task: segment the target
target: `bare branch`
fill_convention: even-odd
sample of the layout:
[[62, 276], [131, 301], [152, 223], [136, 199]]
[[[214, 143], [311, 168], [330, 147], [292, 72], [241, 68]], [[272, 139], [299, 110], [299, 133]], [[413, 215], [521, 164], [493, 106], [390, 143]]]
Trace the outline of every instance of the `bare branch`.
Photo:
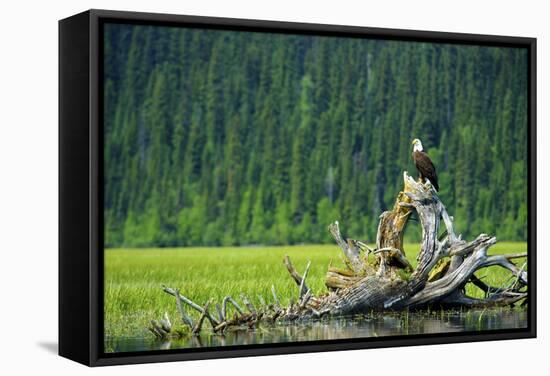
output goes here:
[[178, 288], [175, 291], [176, 303], [177, 309], [180, 314], [182, 321], [186, 324], [191, 328], [192, 328], [194, 324], [192, 318], [186, 314], [182, 306], [181, 301], [181, 296]]
[[354, 271], [359, 272], [363, 266], [363, 262], [361, 261], [359, 249], [357, 241], [350, 239], [346, 242], [342, 238], [339, 227], [339, 223], [340, 222], [336, 221], [328, 226], [328, 230], [339, 246], [342, 250], [346, 258], [350, 263], [351, 267]]
[[307, 265], [301, 281], [299, 290], [300, 296], [301, 299], [306, 293], [310, 291], [305, 284], [306, 279], [310, 268], [311, 262], [309, 260]]
[[237, 302], [230, 296], [226, 296], [223, 300], [222, 305], [222, 313], [225, 318], [227, 318], [227, 303], [231, 303], [237, 312], [242, 315], [244, 312], [243, 310]]
[[486, 261], [483, 263], [481, 267], [487, 267], [495, 265], [498, 265], [511, 271], [513, 275], [517, 276], [521, 283], [527, 285], [527, 272], [518, 268], [515, 264], [511, 263], [506, 255], [494, 255], [488, 257]]
[[162, 325], [160, 324], [155, 320], [152, 320], [150, 321], [151, 325], [150, 330], [158, 336], [158, 337], [163, 339], [166, 338], [169, 333], [169, 332], [162, 328]]
[[255, 314], [257, 313], [256, 309], [252, 303], [244, 293], [241, 293], [241, 298], [243, 301], [243, 302], [249, 311], [251, 313]]
[[365, 243], [360, 241], [357, 241], [357, 245], [364, 251], [370, 253], [374, 252], [374, 249], [369, 246]]
[[506, 259], [510, 260], [520, 258], [525, 258], [527, 257], [527, 253], [525, 252], [526, 253], [521, 253], [509, 254], [503, 255]]
[[300, 292], [304, 290], [309, 290], [305, 282], [295, 269], [290, 260], [289, 256], [287, 254], [284, 259], [284, 263], [291, 276], [294, 280], [298, 286], [300, 290], [299, 289]]
[[172, 324], [170, 320], [167, 312], [164, 313], [164, 318], [160, 320], [160, 324], [163, 330], [164, 330], [169, 333], [172, 329]]
[[307, 303], [308, 303], [312, 296], [311, 292], [309, 289], [301, 299], [299, 304], [300, 306], [300, 308], [302, 308], [306, 307]]
[[219, 320], [219, 322], [221, 322], [225, 321], [225, 316], [223, 314], [220, 304], [216, 303], [215, 307], [218, 314]]
[[[186, 297], [180, 294], [179, 293], [179, 298], [180, 298], [182, 302], [188, 305], [196, 310], [201, 313], [204, 313], [204, 308], [200, 306]], [[215, 318], [209, 313], [207, 313], [206, 316], [209, 320], [214, 326], [219, 324], [218, 320]], [[176, 292], [174, 289], [163, 286], [163, 291], [173, 296], [176, 296]]]
[[210, 303], [210, 302], [211, 301], [207, 302], [202, 311], [202, 313], [199, 318], [199, 319], [196, 324], [192, 329], [192, 334], [197, 336], [200, 332], [205, 318], [209, 315], [208, 311]]

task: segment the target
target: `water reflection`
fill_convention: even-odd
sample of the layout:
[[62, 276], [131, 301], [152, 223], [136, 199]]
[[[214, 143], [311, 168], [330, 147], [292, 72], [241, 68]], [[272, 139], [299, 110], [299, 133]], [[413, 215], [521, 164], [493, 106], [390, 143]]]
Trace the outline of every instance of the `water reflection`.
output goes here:
[[448, 311], [389, 314], [378, 314], [349, 318], [328, 318], [318, 321], [310, 321], [306, 323], [290, 324], [264, 325], [253, 330], [248, 329], [229, 331], [222, 335], [213, 335], [205, 332], [199, 336], [180, 340], [158, 341], [148, 338], [107, 338], [105, 342], [105, 352], [119, 352], [189, 348], [293, 342], [358, 338], [403, 335], [458, 332], [463, 331], [496, 330], [503, 329], [527, 328], [527, 312], [519, 310], [504, 310], [452, 312]]

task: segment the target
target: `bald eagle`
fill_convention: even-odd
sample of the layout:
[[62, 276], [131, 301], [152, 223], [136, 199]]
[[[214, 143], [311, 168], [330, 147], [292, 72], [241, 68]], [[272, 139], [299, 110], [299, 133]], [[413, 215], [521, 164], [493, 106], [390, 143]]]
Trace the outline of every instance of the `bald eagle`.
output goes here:
[[439, 191], [439, 187], [436, 170], [431, 160], [428, 156], [423, 150], [422, 144], [419, 139], [415, 139], [412, 141], [413, 147], [413, 151], [412, 155], [414, 163], [420, 175], [420, 179], [424, 184], [428, 179], [437, 192]]

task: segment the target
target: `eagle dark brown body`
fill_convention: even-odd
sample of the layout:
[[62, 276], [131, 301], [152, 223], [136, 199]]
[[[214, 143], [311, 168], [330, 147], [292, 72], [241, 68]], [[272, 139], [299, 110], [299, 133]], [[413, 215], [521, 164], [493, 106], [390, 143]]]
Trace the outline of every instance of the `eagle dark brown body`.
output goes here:
[[[415, 150], [412, 154], [413, 159], [415, 166], [419, 172], [421, 181], [426, 183], [426, 180], [429, 180], [433, 187], [439, 192], [439, 187], [437, 175], [435, 167], [428, 155], [424, 151], [420, 150]], [[420, 146], [421, 149], [421, 143]]]

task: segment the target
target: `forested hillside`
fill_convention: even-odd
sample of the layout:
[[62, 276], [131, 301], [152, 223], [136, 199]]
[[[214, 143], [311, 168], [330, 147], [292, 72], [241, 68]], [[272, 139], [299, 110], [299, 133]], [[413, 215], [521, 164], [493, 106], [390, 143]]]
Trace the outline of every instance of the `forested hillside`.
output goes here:
[[[338, 219], [345, 234], [373, 242], [380, 213], [391, 205], [402, 186], [402, 170], [417, 174], [411, 159], [411, 139], [420, 138], [438, 169], [441, 199], [455, 219], [457, 232], [470, 237], [482, 232], [494, 234], [502, 240], [527, 240], [527, 52], [520, 49], [237, 32], [128, 25], [105, 25], [104, 76], [105, 246], [173, 246], [316, 243], [330, 241], [325, 226]], [[413, 227], [407, 236], [420, 237]]]

